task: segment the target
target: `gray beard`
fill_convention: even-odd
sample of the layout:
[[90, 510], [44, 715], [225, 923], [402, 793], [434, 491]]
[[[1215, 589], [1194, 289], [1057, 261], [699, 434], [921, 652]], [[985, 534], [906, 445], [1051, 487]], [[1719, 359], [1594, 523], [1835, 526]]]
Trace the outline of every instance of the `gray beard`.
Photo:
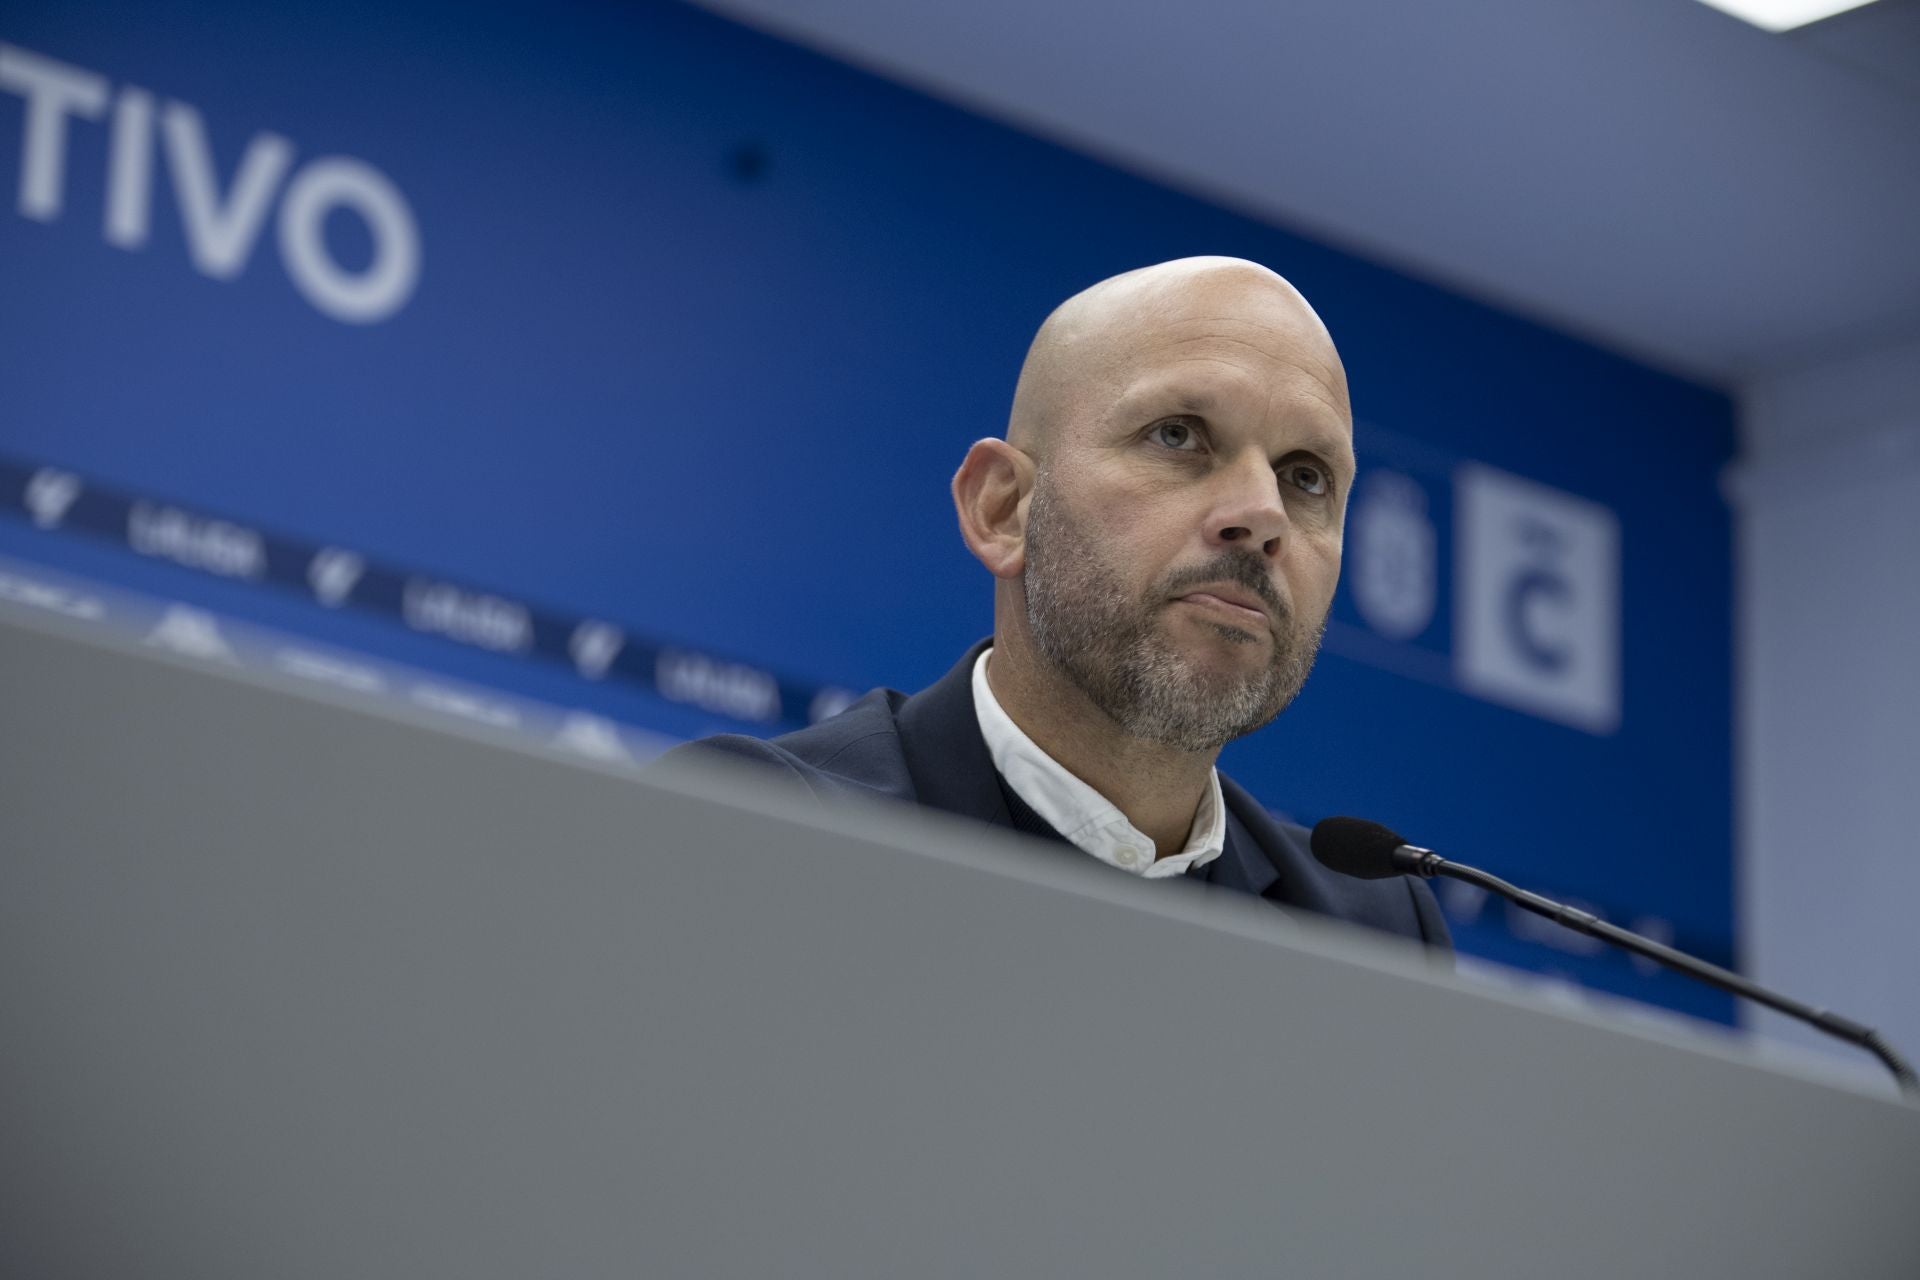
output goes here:
[[[1252, 552], [1227, 552], [1202, 565], [1175, 573], [1145, 601], [1132, 599], [1070, 515], [1054, 500], [1044, 475], [1037, 479], [1028, 514], [1024, 582], [1028, 625], [1039, 653], [1129, 735], [1186, 752], [1211, 751], [1270, 722], [1291, 702], [1305, 682], [1318, 650], [1325, 619], [1309, 631], [1300, 630], [1274, 591], [1264, 563]], [[1270, 662], [1260, 671], [1242, 677], [1205, 670], [1170, 642], [1158, 614], [1182, 588], [1226, 581], [1259, 593], [1279, 621]], [[1254, 644], [1258, 638], [1225, 624], [1212, 624], [1227, 643]]]

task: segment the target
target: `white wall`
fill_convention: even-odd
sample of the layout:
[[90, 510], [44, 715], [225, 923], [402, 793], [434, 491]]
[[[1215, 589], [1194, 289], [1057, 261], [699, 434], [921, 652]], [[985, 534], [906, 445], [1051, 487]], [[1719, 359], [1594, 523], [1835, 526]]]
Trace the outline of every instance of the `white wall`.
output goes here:
[[[1742, 388], [1743, 460], [1730, 478], [1737, 517], [1739, 907], [1745, 967], [1760, 982], [1880, 1028], [1910, 1059], [1920, 1059], [1920, 339], [1761, 377]], [[1771, 1013], [1748, 1019], [1761, 1035], [1809, 1045], [1833, 1043]]]

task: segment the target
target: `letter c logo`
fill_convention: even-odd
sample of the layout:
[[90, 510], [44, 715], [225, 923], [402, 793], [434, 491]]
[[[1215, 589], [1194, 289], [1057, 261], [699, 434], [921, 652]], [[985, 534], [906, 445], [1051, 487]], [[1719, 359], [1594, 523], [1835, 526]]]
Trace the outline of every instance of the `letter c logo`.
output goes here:
[[1532, 568], [1516, 576], [1507, 587], [1503, 602], [1503, 617], [1508, 637], [1515, 650], [1534, 666], [1545, 672], [1558, 672], [1566, 669], [1570, 656], [1566, 646], [1539, 635], [1536, 622], [1542, 606], [1565, 605], [1572, 594], [1565, 579], [1540, 568]]

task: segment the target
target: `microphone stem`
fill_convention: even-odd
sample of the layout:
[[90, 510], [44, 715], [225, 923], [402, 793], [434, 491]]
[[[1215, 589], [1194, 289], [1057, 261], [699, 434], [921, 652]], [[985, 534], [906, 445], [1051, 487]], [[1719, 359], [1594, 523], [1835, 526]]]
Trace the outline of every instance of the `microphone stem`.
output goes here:
[[1911, 1067], [1874, 1029], [1770, 991], [1733, 972], [1617, 926], [1588, 913], [1522, 889], [1479, 869], [1448, 861], [1429, 851], [1419, 850], [1414, 871], [1423, 876], [1444, 875], [1502, 895], [1523, 908], [1586, 935], [1597, 937], [1698, 979], [1801, 1020], [1833, 1036], [1870, 1051], [1884, 1063], [1910, 1098], [1920, 1098], [1920, 1080]]

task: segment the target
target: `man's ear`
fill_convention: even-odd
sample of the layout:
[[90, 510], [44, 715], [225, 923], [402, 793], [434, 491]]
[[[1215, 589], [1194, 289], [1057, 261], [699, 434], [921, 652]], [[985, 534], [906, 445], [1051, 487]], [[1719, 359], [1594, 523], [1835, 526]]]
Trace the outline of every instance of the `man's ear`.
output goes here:
[[996, 578], [1015, 579], [1024, 569], [1026, 510], [1036, 468], [1031, 457], [1000, 438], [988, 438], [974, 442], [953, 478], [952, 489], [962, 535], [969, 549]]

